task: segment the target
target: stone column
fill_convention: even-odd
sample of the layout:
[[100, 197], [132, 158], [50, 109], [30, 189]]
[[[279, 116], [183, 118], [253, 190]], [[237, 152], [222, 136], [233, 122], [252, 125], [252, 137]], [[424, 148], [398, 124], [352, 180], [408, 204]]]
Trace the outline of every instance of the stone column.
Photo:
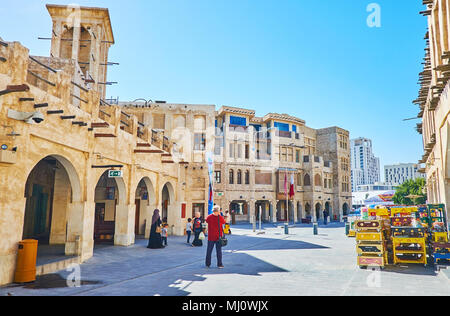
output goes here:
[[295, 201], [291, 202], [293, 203], [292, 208], [294, 222], [295, 224], [298, 220], [297, 211], [298, 204], [298, 201], [293, 200]]
[[65, 171], [62, 169], [56, 169], [55, 174], [54, 190], [53, 195], [52, 219], [49, 244], [51, 245], [62, 244], [66, 243], [66, 224], [68, 204], [70, 203], [70, 182]]
[[124, 204], [120, 203], [120, 204], [116, 206], [115, 229], [114, 244], [118, 246], [129, 246], [135, 243], [135, 234], [134, 230], [135, 220], [135, 205], [129, 204]]
[[62, 22], [60, 21], [53, 21], [53, 31], [55, 34], [54, 33], [52, 37], [51, 48], [51, 56], [56, 57], [54, 58], [59, 58], [60, 56], [61, 40], [63, 31], [62, 30]]
[[270, 218], [273, 224], [277, 222], [276, 211], [276, 206], [277, 202], [275, 200], [271, 200], [269, 203], [269, 210]]
[[94, 227], [93, 227], [95, 212], [95, 202], [82, 202], [73, 202], [68, 205], [67, 237], [65, 248], [65, 255], [73, 255], [80, 256], [82, 261], [92, 257], [93, 253], [93, 241]]
[[79, 51], [80, 41], [81, 27], [79, 26], [74, 26], [73, 29], [72, 51], [72, 59], [76, 61], [78, 61], [78, 57]]
[[250, 200], [248, 203], [248, 213], [250, 225], [254, 223], [256, 218], [255, 207], [255, 200]]

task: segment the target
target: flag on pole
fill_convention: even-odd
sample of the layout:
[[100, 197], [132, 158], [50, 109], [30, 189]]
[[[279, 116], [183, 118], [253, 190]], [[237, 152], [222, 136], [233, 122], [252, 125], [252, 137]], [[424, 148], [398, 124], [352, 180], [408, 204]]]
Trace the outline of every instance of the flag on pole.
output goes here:
[[291, 180], [289, 194], [290, 199], [292, 199], [293, 198], [295, 194], [294, 189], [294, 176], [292, 173], [291, 178]]
[[287, 180], [287, 173], [285, 173], [284, 185], [284, 189], [286, 197], [288, 196]]
[[213, 175], [213, 157], [211, 151], [206, 154], [207, 165], [208, 164], [209, 181], [209, 185], [208, 204], [208, 215], [211, 215], [213, 212], [214, 203], [214, 199], [213, 180], [214, 182]]

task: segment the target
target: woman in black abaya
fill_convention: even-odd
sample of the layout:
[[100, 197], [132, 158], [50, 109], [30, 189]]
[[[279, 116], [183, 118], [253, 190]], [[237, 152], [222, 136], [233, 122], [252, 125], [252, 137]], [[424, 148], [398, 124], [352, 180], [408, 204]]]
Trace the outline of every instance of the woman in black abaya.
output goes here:
[[160, 228], [162, 223], [160, 218], [159, 211], [158, 209], [155, 209], [152, 219], [151, 231], [150, 232], [149, 242], [147, 248], [151, 249], [155, 249], [164, 248], [162, 241]]

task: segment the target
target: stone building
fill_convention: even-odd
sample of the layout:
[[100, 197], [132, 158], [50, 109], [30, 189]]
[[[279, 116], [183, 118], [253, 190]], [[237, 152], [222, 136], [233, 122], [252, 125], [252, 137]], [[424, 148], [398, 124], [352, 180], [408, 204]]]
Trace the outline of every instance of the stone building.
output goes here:
[[[209, 176], [205, 158], [208, 153], [215, 153], [215, 203], [226, 209], [238, 210], [237, 220], [254, 222], [260, 214], [264, 220], [278, 221], [322, 218], [322, 209], [327, 209], [337, 221], [351, 208], [349, 137], [348, 131], [335, 127], [316, 130], [306, 126], [303, 120], [291, 116], [271, 113], [258, 118], [252, 110], [224, 107], [217, 111], [214, 105], [169, 104], [164, 102], [127, 102], [112, 104], [105, 99], [107, 82], [108, 51], [115, 42], [108, 9], [71, 6], [46, 5], [53, 22], [50, 57], [34, 56], [18, 42], [0, 41], [0, 285], [12, 282], [16, 263], [18, 242], [24, 239], [37, 239], [41, 250], [58, 247], [66, 257], [82, 262], [92, 257], [97, 243], [109, 243], [119, 246], [132, 246], [137, 236], [148, 237], [153, 209], [158, 208], [169, 225], [171, 234], [183, 235], [186, 222], [197, 211], [207, 216]], [[293, 194], [286, 205], [285, 187], [293, 182]]]
[[[206, 203], [204, 189], [206, 180], [199, 153], [181, 150], [181, 159], [172, 156], [175, 144], [170, 138], [177, 137], [176, 130], [167, 131], [155, 108], [151, 117], [141, 115], [132, 109], [109, 104], [104, 100], [109, 46], [115, 43], [107, 9], [57, 6], [49, 5], [48, 9], [53, 21], [51, 57], [31, 56], [26, 48], [19, 43], [0, 40], [0, 200], [0, 285], [12, 282], [15, 268], [18, 242], [24, 239], [37, 239], [40, 247], [60, 247], [66, 256], [75, 256], [79, 263], [93, 256], [95, 243], [109, 242], [119, 246], [133, 245], [136, 235], [149, 235], [149, 224], [154, 208], [162, 209], [173, 234], [183, 235], [187, 214], [187, 203]], [[190, 112], [195, 113], [194, 106], [183, 119], [177, 109], [173, 109], [173, 122], [168, 118], [166, 124], [182, 125], [181, 120], [190, 125]], [[198, 170], [186, 168], [187, 155], [198, 163]], [[205, 129], [206, 116], [201, 121], [194, 116], [194, 122]], [[213, 117], [214, 108], [204, 112]]]
[[420, 13], [427, 17], [428, 23], [428, 30], [425, 36], [426, 44], [424, 62], [424, 68], [419, 79], [421, 86], [418, 98], [413, 102], [420, 107], [418, 116], [423, 121], [417, 124], [417, 131], [423, 136], [424, 154], [419, 163], [425, 164], [421, 171], [426, 173], [428, 199], [428, 203], [442, 203], [448, 206], [450, 201], [450, 121], [449, 117], [450, 105], [450, 46], [449, 33], [450, 21], [450, 0], [423, 1], [427, 8]]
[[[274, 222], [281, 221], [299, 222], [306, 219], [314, 220], [323, 219], [323, 210], [327, 209], [334, 220], [341, 220], [343, 215], [349, 212], [352, 204], [351, 197], [349, 132], [337, 127], [316, 130], [306, 126], [304, 121], [286, 114], [270, 113], [263, 117], [256, 117], [253, 110], [224, 106], [216, 113], [214, 157], [215, 167], [214, 202], [226, 210], [234, 211], [237, 221], [246, 221], [253, 222], [261, 216], [261, 220]], [[285, 195], [292, 185], [294, 193]]]
[[[186, 215], [182, 218], [192, 218], [197, 210], [204, 219], [208, 214], [207, 205], [209, 189], [209, 177], [206, 162], [206, 153], [214, 151], [214, 131], [215, 105], [169, 104], [162, 101], [156, 103], [130, 102], [120, 102], [120, 106], [128, 113], [135, 115], [143, 125], [152, 127], [151, 131], [152, 135], [156, 136], [158, 132], [163, 132], [165, 138], [170, 139], [173, 144], [172, 152], [169, 154], [162, 154], [181, 166], [182, 180], [181, 184], [182, 188], [186, 193], [184, 202]], [[167, 214], [165, 205], [162, 206], [163, 218]]]

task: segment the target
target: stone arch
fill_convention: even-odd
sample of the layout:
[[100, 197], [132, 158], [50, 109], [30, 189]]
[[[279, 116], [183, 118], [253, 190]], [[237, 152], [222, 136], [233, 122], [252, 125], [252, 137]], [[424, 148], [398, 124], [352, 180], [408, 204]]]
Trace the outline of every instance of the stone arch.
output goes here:
[[320, 174], [316, 174], [314, 177], [314, 185], [317, 186], [322, 186], [322, 179]]
[[150, 233], [150, 227], [151, 219], [154, 210], [157, 206], [157, 198], [155, 188], [153, 185], [153, 183], [149, 177], [145, 176], [137, 184], [134, 196], [135, 200], [135, 235], [140, 235], [144, 234], [145, 238], [148, 238]]
[[44, 157], [34, 163], [28, 173], [24, 187], [25, 206], [23, 228], [23, 239], [31, 238], [39, 240], [39, 244], [43, 244], [56, 245], [61, 244], [66, 245], [66, 254], [70, 254], [67, 246], [71, 237], [69, 232], [79, 225], [80, 213], [84, 211], [75, 207], [80, 205], [82, 200], [82, 190], [80, 178], [73, 163], [67, 157], [57, 154], [52, 154]]
[[[118, 189], [117, 196], [118, 200], [118, 204], [124, 205], [127, 204], [127, 187], [125, 182], [123, 178], [114, 178], [116, 184]], [[97, 182], [95, 183], [99, 184], [98, 183], [104, 174], [108, 172], [109, 171], [103, 171], [97, 178]]]
[[305, 205], [305, 217], [308, 218], [308, 217], [312, 218], [311, 207], [310, 203], [307, 202]]
[[229, 171], [229, 184], [234, 184], [234, 171], [235, 170], [231, 169]]
[[174, 206], [176, 202], [175, 191], [173, 184], [169, 181], [167, 181], [161, 188], [160, 194], [161, 208], [160, 210], [161, 218], [164, 222], [165, 217], [168, 221], [173, 222], [174, 219], [172, 217], [176, 214], [172, 214], [173, 206]]
[[343, 210], [343, 214], [344, 216], [349, 214], [349, 207], [347, 202], [346, 201], [343, 205], [342, 210]]
[[114, 242], [115, 245], [131, 245], [134, 241], [134, 235], [130, 236], [127, 231], [129, 216], [129, 204], [127, 196], [126, 184], [123, 178], [108, 178], [108, 170], [100, 170], [94, 190], [94, 230], [93, 234], [95, 242]]
[[237, 170], [236, 183], [239, 185], [243, 184], [242, 183], [242, 170], [240, 169]]
[[251, 184], [250, 183], [250, 171], [248, 170], [245, 171], [245, 176], [244, 176], [245, 178], [244, 183], [247, 185]]
[[315, 212], [314, 214], [317, 221], [321, 218], [323, 217], [322, 212], [322, 204], [319, 202], [318, 201], [315, 205]]
[[311, 179], [309, 175], [310, 174], [305, 174], [303, 180], [303, 185], [306, 186], [311, 186]]
[[78, 202], [82, 200], [82, 189], [79, 175], [70, 159], [58, 154], [51, 154], [43, 157], [37, 160], [30, 164], [32, 166], [27, 172], [27, 179], [31, 173], [38, 163], [49, 157], [56, 159], [64, 168], [67, 173], [69, 179], [71, 184], [72, 190], [72, 201]]

